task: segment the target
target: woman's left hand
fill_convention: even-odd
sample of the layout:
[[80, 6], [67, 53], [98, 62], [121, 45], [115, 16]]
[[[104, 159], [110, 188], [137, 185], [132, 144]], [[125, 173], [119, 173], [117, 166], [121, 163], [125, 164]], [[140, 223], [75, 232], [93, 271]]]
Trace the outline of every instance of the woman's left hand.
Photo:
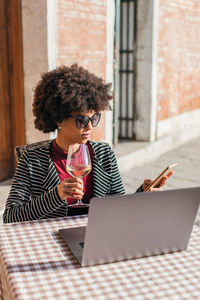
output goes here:
[[[157, 183], [154, 187], [152, 187], [147, 191], [162, 191], [164, 186], [166, 183], [166, 182], [170, 176], [172, 176], [174, 172], [173, 171], [169, 171], [169, 173], [168, 174], [163, 176]], [[147, 187], [147, 186], [153, 181], [149, 179], [145, 179], [143, 185], [142, 183], [142, 188], [144, 191]]]

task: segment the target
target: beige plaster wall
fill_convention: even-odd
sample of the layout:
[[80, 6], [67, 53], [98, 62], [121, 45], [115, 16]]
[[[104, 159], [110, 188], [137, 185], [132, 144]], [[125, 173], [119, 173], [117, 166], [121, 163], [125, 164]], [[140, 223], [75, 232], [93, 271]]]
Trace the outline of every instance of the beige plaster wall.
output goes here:
[[26, 143], [29, 143], [49, 138], [49, 134], [44, 134], [38, 130], [34, 128], [34, 118], [32, 112], [33, 90], [36, 84], [40, 78], [40, 73], [48, 71], [47, 32], [47, 4], [45, 0], [22, 0], [22, 27], [23, 41], [24, 83], [24, 90], [25, 112], [25, 121]]

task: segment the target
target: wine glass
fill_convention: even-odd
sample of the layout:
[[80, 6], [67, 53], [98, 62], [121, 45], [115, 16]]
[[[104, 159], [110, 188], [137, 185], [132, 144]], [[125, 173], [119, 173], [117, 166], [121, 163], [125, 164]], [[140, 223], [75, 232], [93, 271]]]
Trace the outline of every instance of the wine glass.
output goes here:
[[[90, 156], [88, 146], [85, 144], [73, 144], [75, 145], [70, 145], [68, 149], [68, 153], [66, 167], [66, 171], [72, 176], [78, 178], [82, 178], [88, 174], [91, 170], [92, 168]], [[88, 207], [89, 205], [85, 203], [82, 202], [82, 199], [78, 199], [76, 203], [70, 204], [67, 206], [74, 207]]]

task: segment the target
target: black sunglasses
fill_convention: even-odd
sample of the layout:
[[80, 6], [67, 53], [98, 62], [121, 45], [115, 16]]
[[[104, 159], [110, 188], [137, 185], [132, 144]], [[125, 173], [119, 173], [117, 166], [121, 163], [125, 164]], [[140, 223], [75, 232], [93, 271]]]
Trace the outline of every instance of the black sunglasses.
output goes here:
[[95, 113], [92, 117], [86, 116], [88, 115], [83, 115], [71, 116], [68, 118], [74, 118], [76, 123], [76, 127], [79, 129], [83, 129], [83, 128], [87, 127], [87, 126], [90, 120], [93, 127], [96, 127], [97, 126], [99, 122], [101, 117], [101, 113]]

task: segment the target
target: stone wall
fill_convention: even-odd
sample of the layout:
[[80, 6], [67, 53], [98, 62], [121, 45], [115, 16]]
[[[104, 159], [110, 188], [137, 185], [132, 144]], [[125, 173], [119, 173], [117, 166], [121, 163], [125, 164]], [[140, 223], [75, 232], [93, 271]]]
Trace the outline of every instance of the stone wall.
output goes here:
[[199, 90], [200, 74], [199, 70], [200, 64], [200, 1], [198, 0], [189, 1], [175, 0], [172, 1], [160, 0], [159, 7], [158, 40], [158, 98], [157, 117], [158, 121], [177, 116], [200, 108], [200, 88]]
[[[73, 63], [77, 63], [99, 76], [106, 78], [106, 1], [96, 0], [67, 0], [57, 0], [58, 2], [57, 12], [58, 40], [58, 48], [57, 65], [70, 65]], [[97, 140], [103, 140], [105, 136], [105, 114], [103, 118], [93, 134], [92, 139]]]
[[[73, 63], [77, 63], [88, 69], [97, 75], [106, 79], [106, 40], [107, 10], [106, 1], [95, 0], [56, 0], [55, 5], [55, 12], [51, 10], [54, 9], [51, 2], [38, 0], [33, 1], [29, 0], [22, 0], [22, 20], [23, 42], [24, 80], [25, 121], [26, 143], [29, 143], [50, 138], [48, 134], [44, 134], [34, 128], [34, 119], [32, 113], [33, 89], [40, 78], [40, 74], [60, 65], [70, 65]], [[105, 136], [105, 115], [103, 114], [101, 122], [93, 134], [92, 139], [97, 140], [104, 140]], [[52, 47], [56, 51], [52, 54]], [[56, 44], [52, 44], [53, 39]], [[56, 54], [56, 57], [50, 57]], [[54, 18], [52, 21], [52, 14]]]

